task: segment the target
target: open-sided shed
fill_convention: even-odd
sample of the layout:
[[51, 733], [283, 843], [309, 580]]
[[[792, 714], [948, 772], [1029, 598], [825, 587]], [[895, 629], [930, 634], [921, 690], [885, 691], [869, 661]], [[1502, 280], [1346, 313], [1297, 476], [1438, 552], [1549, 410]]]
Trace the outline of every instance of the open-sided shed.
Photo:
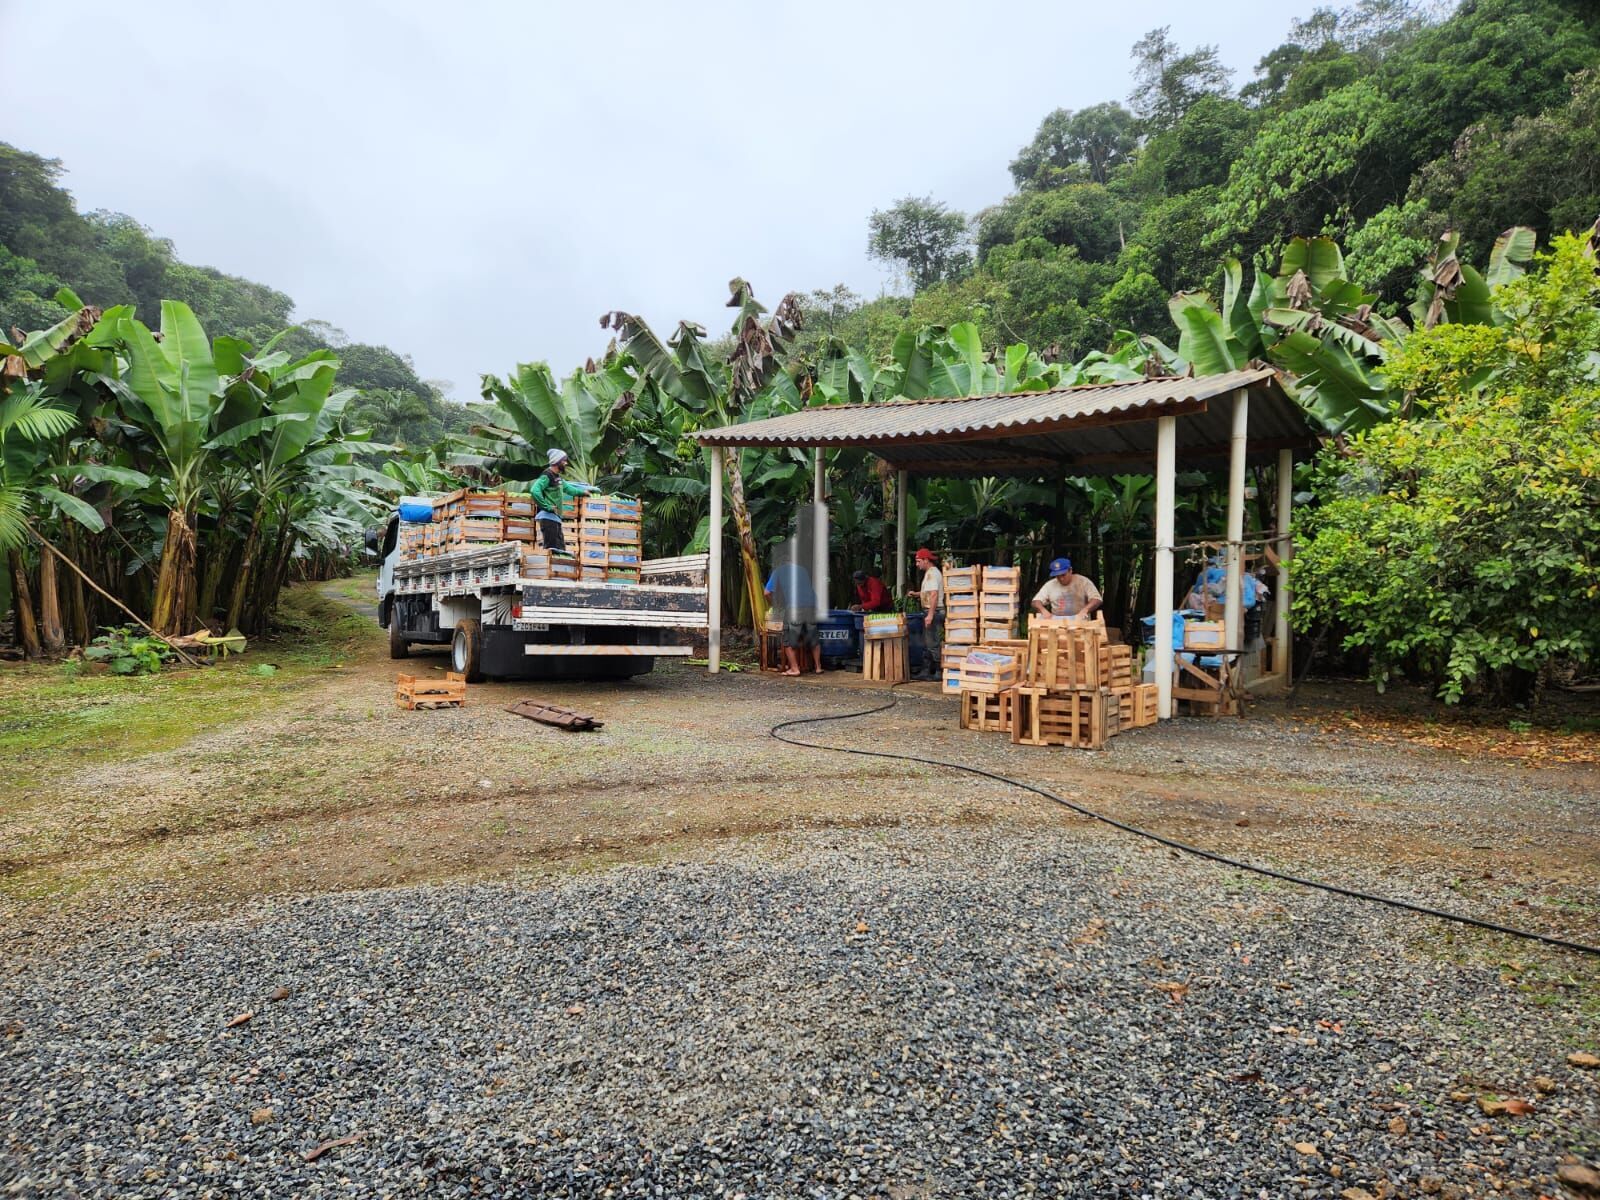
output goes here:
[[[1155, 545], [1156, 629], [1170, 628], [1173, 603], [1175, 477], [1178, 469], [1228, 470], [1226, 627], [1228, 648], [1237, 649], [1241, 641], [1244, 486], [1246, 464], [1278, 465], [1277, 555], [1286, 562], [1292, 552], [1289, 531], [1294, 456], [1311, 452], [1319, 439], [1307, 416], [1283, 388], [1275, 371], [1262, 367], [1203, 377], [1169, 377], [1010, 394], [811, 407], [776, 417], [702, 431], [696, 435], [712, 456], [711, 595], [720, 595], [722, 532], [723, 455], [729, 448], [811, 448], [815, 454], [815, 501], [822, 504], [826, 450], [863, 449], [884, 460], [898, 472], [897, 587], [903, 593], [907, 580], [905, 482], [909, 475], [1048, 478], [1153, 472], [1157, 483]], [[1159, 636], [1154, 649], [1162, 719], [1171, 716], [1172, 648]], [[1287, 594], [1279, 601], [1277, 636], [1285, 675], [1288, 669]], [[714, 673], [720, 665], [720, 615], [713, 611], [709, 667]]]

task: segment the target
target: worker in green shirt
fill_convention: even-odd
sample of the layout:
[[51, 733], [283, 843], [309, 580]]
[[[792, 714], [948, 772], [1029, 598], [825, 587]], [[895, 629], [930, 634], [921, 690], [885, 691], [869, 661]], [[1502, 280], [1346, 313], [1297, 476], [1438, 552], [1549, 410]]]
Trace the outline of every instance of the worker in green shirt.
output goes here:
[[536, 515], [543, 546], [553, 553], [566, 554], [561, 514], [563, 497], [578, 497], [597, 491], [595, 487], [585, 484], [568, 482], [560, 478], [569, 461], [566, 452], [553, 448], [547, 451], [548, 466], [533, 482], [530, 492], [538, 508]]

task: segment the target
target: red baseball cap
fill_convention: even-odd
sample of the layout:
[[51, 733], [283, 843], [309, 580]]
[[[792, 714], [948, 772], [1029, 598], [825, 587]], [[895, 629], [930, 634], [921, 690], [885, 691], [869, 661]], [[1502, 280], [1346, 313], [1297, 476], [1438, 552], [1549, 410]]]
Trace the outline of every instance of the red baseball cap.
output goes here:
[[915, 556], [916, 560], [932, 560], [934, 556], [932, 551], [925, 547], [917, 550]]

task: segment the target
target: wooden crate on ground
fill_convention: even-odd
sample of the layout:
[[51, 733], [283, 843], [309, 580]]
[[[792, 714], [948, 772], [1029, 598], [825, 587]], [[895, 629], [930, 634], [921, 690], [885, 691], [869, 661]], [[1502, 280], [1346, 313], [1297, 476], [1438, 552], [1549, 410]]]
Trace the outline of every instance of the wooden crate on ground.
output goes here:
[[1121, 728], [1133, 728], [1136, 711], [1135, 688], [1131, 685], [1123, 687], [1114, 687], [1109, 689], [1118, 709]]
[[1046, 616], [1036, 613], [1030, 613], [1028, 623], [1030, 631], [1035, 628], [1094, 628], [1107, 633], [1103, 615], [1098, 612], [1087, 618]]
[[944, 573], [944, 587], [948, 596], [975, 594], [980, 590], [981, 567], [975, 566], [960, 568], [948, 568]]
[[877, 637], [865, 640], [863, 650], [863, 677], [870, 681], [890, 683], [904, 682], [909, 679], [909, 636], [902, 635], [898, 637]]
[[1010, 652], [980, 648], [971, 652], [961, 661], [961, 689], [965, 692], [982, 692], [997, 693], [1008, 690], [1020, 682], [1022, 665], [1020, 657]]
[[974, 647], [966, 644], [954, 645], [947, 642], [942, 649], [941, 692], [951, 695], [959, 694], [961, 665], [966, 656]]
[[443, 680], [439, 680], [402, 673], [397, 675], [395, 702], [398, 707], [407, 711], [448, 707], [464, 707], [467, 687], [464, 675], [456, 672], [447, 672]]
[[1085, 690], [1053, 693], [1042, 687], [1023, 686], [1015, 689], [1015, 706], [1012, 728], [1013, 744], [1035, 746], [1066, 746], [1076, 748], [1100, 749], [1120, 731], [1120, 714], [1115, 696], [1104, 690]]
[[993, 732], [1010, 732], [1012, 728], [1015, 691], [1010, 689], [999, 692], [977, 691], [962, 689], [960, 697], [960, 727], [964, 729]]
[[1101, 667], [1101, 685], [1113, 690], [1130, 689], [1134, 686], [1133, 667], [1133, 647], [1117, 644], [1103, 644], [1100, 651]]
[[1140, 728], [1156, 724], [1158, 720], [1158, 686], [1152, 683], [1148, 684], [1141, 683], [1134, 686], [1133, 691], [1134, 698], [1132, 728]]

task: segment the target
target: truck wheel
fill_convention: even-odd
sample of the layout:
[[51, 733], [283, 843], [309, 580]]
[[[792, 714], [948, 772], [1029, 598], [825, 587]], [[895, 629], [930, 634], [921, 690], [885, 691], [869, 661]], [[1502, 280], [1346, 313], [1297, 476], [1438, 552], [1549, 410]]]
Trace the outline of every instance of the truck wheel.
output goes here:
[[480, 664], [481, 640], [481, 628], [479, 620], [468, 618], [456, 623], [451, 645], [451, 669], [462, 674], [468, 683], [476, 683], [482, 680]]
[[397, 603], [390, 608], [388, 627], [389, 653], [391, 659], [403, 659], [409, 657], [409, 642], [403, 630]]

